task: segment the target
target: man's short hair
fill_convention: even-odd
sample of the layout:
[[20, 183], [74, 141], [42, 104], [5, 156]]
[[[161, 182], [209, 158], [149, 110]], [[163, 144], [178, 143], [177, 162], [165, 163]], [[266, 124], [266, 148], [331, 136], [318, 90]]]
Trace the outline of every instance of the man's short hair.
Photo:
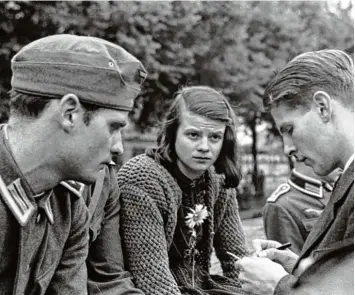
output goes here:
[[319, 50], [321, 51], [309, 52], [299, 55], [292, 60], [276, 75], [265, 89], [264, 100], [264, 106], [266, 110], [270, 110], [271, 106], [282, 102], [292, 107], [302, 106], [308, 109], [311, 104], [313, 93], [320, 90], [327, 92], [333, 99], [337, 100], [344, 106], [352, 110], [354, 105], [353, 92], [354, 92], [353, 83], [353, 61], [351, 57], [342, 50]]
[[[30, 118], [36, 118], [40, 116], [53, 98], [44, 97], [44, 96], [25, 94], [13, 90], [9, 92], [10, 98], [10, 112], [11, 116], [22, 116]], [[102, 107], [97, 106], [97, 105], [80, 102], [84, 109], [85, 110], [83, 118], [85, 124], [88, 126], [94, 113]], [[57, 98], [60, 99], [60, 97]]]

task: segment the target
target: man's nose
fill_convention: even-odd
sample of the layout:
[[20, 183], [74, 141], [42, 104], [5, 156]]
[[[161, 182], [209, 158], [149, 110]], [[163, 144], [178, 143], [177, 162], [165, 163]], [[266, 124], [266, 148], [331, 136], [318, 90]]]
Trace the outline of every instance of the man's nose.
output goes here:
[[292, 141], [293, 140], [287, 139], [284, 138], [284, 154], [289, 157], [295, 154], [296, 150], [296, 149]]
[[124, 150], [122, 140], [121, 132], [120, 131], [116, 131], [112, 134], [111, 139], [111, 143], [110, 150], [112, 154], [122, 155]]

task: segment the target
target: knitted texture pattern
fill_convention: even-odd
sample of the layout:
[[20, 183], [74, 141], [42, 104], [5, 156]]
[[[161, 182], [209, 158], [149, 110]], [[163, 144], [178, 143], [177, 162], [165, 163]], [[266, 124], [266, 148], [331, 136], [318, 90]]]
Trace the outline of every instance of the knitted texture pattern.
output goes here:
[[[126, 263], [134, 278], [137, 287], [147, 294], [181, 294], [177, 283], [170, 269], [168, 253], [172, 243], [177, 221], [177, 213], [182, 201], [182, 192], [176, 181], [165, 168], [146, 155], [140, 155], [127, 162], [120, 170], [118, 174], [118, 182], [121, 189], [121, 231]], [[197, 263], [209, 268], [211, 264], [211, 254], [214, 247], [221, 264], [225, 276], [237, 280], [238, 272], [234, 264], [234, 259], [225, 252], [229, 251], [241, 257], [246, 255], [244, 235], [239, 217], [235, 189], [223, 189], [224, 178], [215, 173], [213, 168], [209, 168], [208, 175], [207, 193], [211, 196], [213, 209], [211, 221], [214, 231], [210, 233], [209, 243], [205, 250], [206, 255], [199, 255], [202, 260]]]

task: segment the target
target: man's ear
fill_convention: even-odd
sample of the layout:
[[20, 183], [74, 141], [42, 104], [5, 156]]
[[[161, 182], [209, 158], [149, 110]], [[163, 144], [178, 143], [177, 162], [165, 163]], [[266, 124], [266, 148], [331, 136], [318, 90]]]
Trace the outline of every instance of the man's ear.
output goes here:
[[70, 132], [74, 126], [75, 123], [79, 116], [79, 112], [81, 108], [81, 105], [78, 98], [75, 94], [67, 94], [61, 98], [60, 103], [60, 123], [63, 128], [66, 132]]
[[313, 101], [316, 107], [317, 112], [320, 116], [323, 122], [327, 122], [330, 120], [332, 113], [332, 109], [331, 98], [327, 92], [322, 91], [318, 91], [313, 94]]

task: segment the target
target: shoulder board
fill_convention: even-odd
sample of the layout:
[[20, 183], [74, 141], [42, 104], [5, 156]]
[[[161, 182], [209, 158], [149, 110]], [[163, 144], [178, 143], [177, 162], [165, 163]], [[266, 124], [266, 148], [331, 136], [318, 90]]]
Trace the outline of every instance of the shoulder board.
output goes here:
[[63, 181], [59, 183], [66, 188], [71, 192], [75, 194], [76, 196], [81, 197], [84, 189], [85, 185], [81, 183], [72, 181]]
[[271, 195], [267, 200], [267, 202], [274, 202], [281, 196], [290, 190], [290, 185], [286, 183], [279, 185], [278, 187]]

